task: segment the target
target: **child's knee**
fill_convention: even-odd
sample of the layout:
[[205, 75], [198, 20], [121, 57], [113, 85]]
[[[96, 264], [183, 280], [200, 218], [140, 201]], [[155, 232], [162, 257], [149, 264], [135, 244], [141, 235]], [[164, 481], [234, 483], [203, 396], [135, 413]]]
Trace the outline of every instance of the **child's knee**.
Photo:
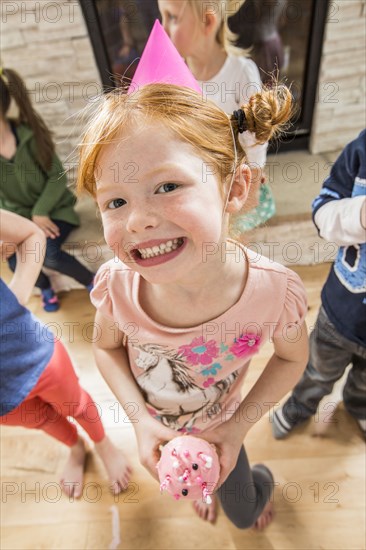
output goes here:
[[244, 502], [242, 507], [237, 514], [231, 514], [228, 516], [232, 524], [237, 528], [243, 530], [252, 528], [258, 518], [257, 512], [255, 508], [249, 508]]
[[42, 429], [45, 424], [57, 422], [61, 414], [53, 407], [49, 404], [43, 402], [39, 400], [33, 400], [28, 402], [24, 402], [21, 407], [20, 415], [19, 420], [21, 425], [27, 428], [32, 429]]
[[242, 530], [251, 528], [255, 523], [258, 517], [258, 511], [261, 507], [261, 502], [265, 502], [267, 497], [267, 488], [262, 489], [260, 485], [250, 482], [244, 485], [237, 483], [235, 487], [235, 492], [233, 486], [231, 491], [224, 485], [220, 491], [220, 501], [225, 513], [234, 526]]
[[243, 517], [231, 519], [231, 521], [235, 527], [242, 530], [249, 529], [253, 526], [256, 520], [257, 519], [250, 516], [248, 517]]

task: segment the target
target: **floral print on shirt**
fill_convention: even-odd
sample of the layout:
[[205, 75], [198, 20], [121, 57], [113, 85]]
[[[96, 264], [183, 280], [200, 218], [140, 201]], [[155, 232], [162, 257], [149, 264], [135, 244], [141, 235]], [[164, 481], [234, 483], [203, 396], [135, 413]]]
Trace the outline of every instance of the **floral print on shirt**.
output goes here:
[[223, 343], [218, 344], [215, 340], [210, 340], [206, 342], [202, 336], [194, 338], [190, 344], [180, 346], [177, 351], [182, 356], [186, 359], [189, 364], [195, 367], [195, 371], [205, 377], [209, 377], [214, 381], [213, 376], [217, 375], [219, 371], [223, 369], [223, 365], [218, 361], [213, 360], [218, 359], [222, 362], [234, 361], [235, 357], [248, 358], [259, 351], [261, 338], [256, 334], [247, 332], [242, 334], [239, 338], [235, 338], [233, 344], [229, 346]]
[[207, 342], [205, 342], [202, 336], [194, 338], [190, 345], [183, 345], [178, 348], [178, 352], [185, 357], [190, 364], [194, 366], [198, 364], [207, 365], [211, 364], [212, 359], [216, 358], [219, 354], [219, 350], [215, 340], [211, 340]]

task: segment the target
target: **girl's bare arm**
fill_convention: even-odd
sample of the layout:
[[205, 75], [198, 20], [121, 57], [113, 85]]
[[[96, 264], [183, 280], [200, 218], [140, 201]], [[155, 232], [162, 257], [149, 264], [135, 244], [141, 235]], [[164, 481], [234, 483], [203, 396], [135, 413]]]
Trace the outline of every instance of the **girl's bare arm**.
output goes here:
[[150, 416], [146, 408], [144, 400], [140, 390], [131, 371], [126, 350], [123, 344], [124, 333], [117, 328], [115, 323], [101, 314], [97, 311], [95, 319], [94, 340], [93, 349], [96, 362], [101, 373], [107, 383], [133, 423], [146, 416]]
[[150, 415], [146, 408], [144, 399], [131, 371], [126, 350], [123, 345], [123, 332], [117, 330], [113, 322], [97, 312], [95, 322], [94, 354], [97, 364], [102, 375], [118, 400], [123, 407], [135, 430], [141, 463], [145, 466], [154, 478], [158, 480], [156, 465], [160, 457], [159, 445], [175, 437], [176, 433], [164, 426]]
[[44, 261], [46, 242], [46, 238], [42, 230], [31, 221], [21, 216], [5, 210], [0, 210], [0, 238], [2, 242], [2, 256], [7, 257], [15, 252], [17, 255], [17, 265], [9, 287], [16, 296], [19, 302], [24, 306], [28, 301], [41, 269]]
[[[268, 362], [260, 377], [248, 393], [241, 403], [237, 414], [233, 416], [241, 421], [236, 421], [236, 429], [240, 430], [243, 440], [249, 430], [261, 417], [278, 403], [282, 397], [288, 393], [296, 384], [300, 378], [306, 366], [309, 352], [308, 347], [308, 337], [306, 324], [304, 322], [301, 326], [297, 326], [286, 332], [286, 339], [282, 337], [278, 338], [274, 338], [274, 353]], [[256, 407], [255, 420], [248, 418], [248, 412], [250, 406]], [[235, 420], [231, 419], [234, 424]]]
[[305, 368], [308, 357], [308, 340], [305, 322], [303, 325], [286, 333], [287, 341], [282, 338], [274, 339], [275, 352], [270, 359], [260, 377], [243, 400], [237, 410], [226, 422], [223, 417], [223, 423], [212, 431], [204, 432], [201, 436], [215, 444], [219, 450], [221, 469], [219, 486], [225, 481], [236, 464], [240, 449], [249, 430], [267, 411], [274, 407], [285, 394], [296, 384]]

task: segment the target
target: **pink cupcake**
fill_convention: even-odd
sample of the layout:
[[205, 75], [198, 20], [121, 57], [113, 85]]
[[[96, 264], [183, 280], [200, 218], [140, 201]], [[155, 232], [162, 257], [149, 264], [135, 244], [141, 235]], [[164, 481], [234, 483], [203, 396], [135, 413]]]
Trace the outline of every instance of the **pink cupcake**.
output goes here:
[[175, 438], [165, 445], [162, 450], [161, 457], [157, 465], [160, 482], [160, 487], [161, 491], [165, 490], [178, 500], [182, 497], [192, 500], [202, 500], [208, 504], [210, 504], [212, 500], [210, 496], [213, 492], [218, 481], [220, 473], [220, 468], [219, 459], [214, 446], [202, 439], [187, 435], [183, 435]]

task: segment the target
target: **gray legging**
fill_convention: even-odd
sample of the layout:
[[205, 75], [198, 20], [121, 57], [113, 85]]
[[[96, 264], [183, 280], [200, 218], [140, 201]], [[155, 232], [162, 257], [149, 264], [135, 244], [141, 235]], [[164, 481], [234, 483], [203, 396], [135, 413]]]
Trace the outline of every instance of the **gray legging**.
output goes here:
[[270, 472], [264, 465], [254, 466], [251, 470], [244, 447], [242, 447], [240, 451], [237, 463], [234, 469], [220, 488], [217, 493], [224, 511], [227, 516], [234, 525], [241, 529], [251, 528], [260, 515], [271, 496], [273, 489], [273, 478]]

